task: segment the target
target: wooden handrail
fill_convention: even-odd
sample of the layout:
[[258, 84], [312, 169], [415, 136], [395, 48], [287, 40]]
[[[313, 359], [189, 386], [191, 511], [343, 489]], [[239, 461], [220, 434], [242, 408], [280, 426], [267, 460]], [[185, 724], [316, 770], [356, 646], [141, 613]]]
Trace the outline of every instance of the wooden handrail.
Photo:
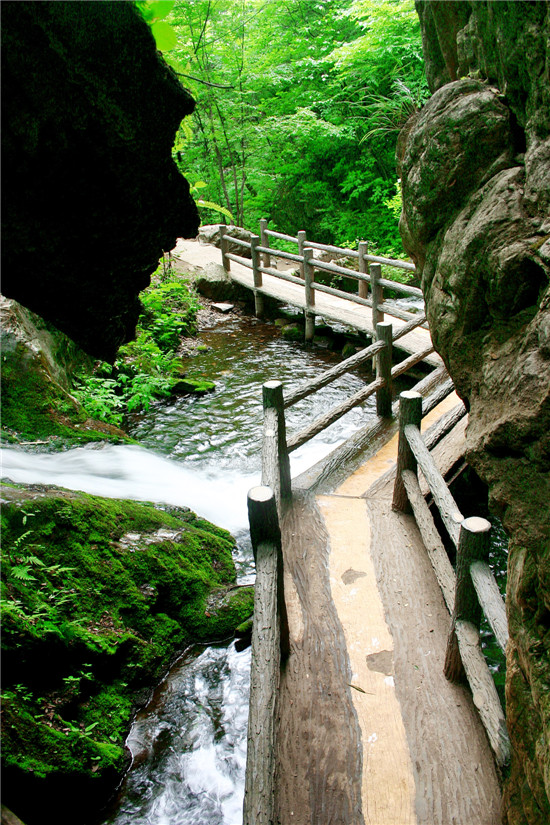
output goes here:
[[377, 341], [325, 371], [315, 378], [302, 384], [285, 394], [285, 409], [291, 406], [331, 383], [342, 375], [374, 357], [379, 350], [385, 347], [384, 341]]
[[408, 423], [405, 427], [405, 435], [413, 454], [428, 484], [448, 533], [456, 547], [458, 547], [460, 525], [463, 520], [463, 516], [436, 466], [433, 458], [423, 441], [418, 426]]
[[477, 560], [470, 565], [470, 572], [479, 602], [488, 620], [494, 635], [501, 649], [505, 651], [509, 636], [505, 606], [497, 583], [489, 565], [485, 561]]
[[287, 445], [282, 382], [275, 380], [264, 382], [263, 389], [264, 426], [262, 450], [262, 484], [269, 486], [273, 489], [279, 506], [291, 496], [291, 487], [290, 466]]
[[[397, 466], [393, 500], [394, 509], [405, 511], [410, 506], [414, 515], [452, 620], [444, 667], [445, 675], [450, 681], [459, 681], [465, 673], [471, 688], [474, 701], [484, 725], [497, 762], [501, 766], [508, 763], [510, 756], [510, 744], [500, 700], [480, 645], [479, 628], [482, 609], [486, 614], [500, 646], [504, 650], [508, 636], [504, 603], [493, 575], [487, 563], [490, 522], [480, 517], [463, 518], [420, 433], [422, 414], [422, 399], [417, 392], [403, 392], [400, 397], [400, 428]], [[457, 550], [456, 574], [451, 565], [418, 482], [417, 468], [421, 469], [449, 534]], [[436, 444], [465, 411], [463, 404], [457, 404], [430, 432], [430, 445]]]
[[375, 393], [375, 391], [385, 385], [383, 379], [377, 379], [356, 393], [345, 401], [319, 418], [307, 427], [289, 439], [287, 443], [288, 453], [292, 452], [310, 440], [355, 407], [362, 403]]
[[253, 626], [246, 770], [243, 815], [243, 825], [270, 825], [274, 822], [276, 719], [281, 662], [288, 654], [289, 638], [283, 588], [284, 582], [281, 537], [275, 495], [271, 488], [259, 485], [248, 492], [248, 508], [250, 531], [256, 567]]
[[[316, 260], [311, 253], [311, 265], [316, 269], [332, 272], [356, 279], [359, 283], [359, 298], [366, 299], [366, 286], [371, 280], [371, 276], [366, 270], [366, 263], [387, 266], [413, 272], [415, 268], [414, 264], [405, 261], [368, 254], [367, 243], [361, 242], [357, 250], [309, 241], [304, 231], [300, 231], [296, 237], [268, 229], [266, 219], [261, 219], [260, 224], [260, 243], [256, 246], [264, 267], [270, 269], [272, 256], [296, 262], [299, 266], [302, 277], [304, 268], [304, 251], [305, 247], [351, 258], [358, 258], [359, 266], [358, 270], [348, 268], [335, 263]], [[250, 242], [230, 235], [222, 224], [220, 228], [221, 236], [222, 262], [226, 271], [230, 272], [230, 260], [237, 260], [226, 250], [229, 241], [245, 248], [250, 248]], [[378, 278], [380, 286], [392, 289], [407, 295], [422, 297], [422, 291], [417, 287], [382, 278], [378, 270]], [[295, 243], [298, 247], [298, 254], [290, 253], [270, 247], [268, 241], [269, 237]], [[406, 321], [410, 316], [396, 313], [403, 312], [387, 306], [383, 310]], [[376, 300], [375, 307], [384, 303], [381, 292]], [[285, 279], [279, 271], [274, 270], [268, 274]], [[380, 315], [374, 321], [374, 325], [384, 318]], [[343, 293], [344, 297], [349, 298], [351, 293]], [[243, 264], [251, 268], [250, 263]]]

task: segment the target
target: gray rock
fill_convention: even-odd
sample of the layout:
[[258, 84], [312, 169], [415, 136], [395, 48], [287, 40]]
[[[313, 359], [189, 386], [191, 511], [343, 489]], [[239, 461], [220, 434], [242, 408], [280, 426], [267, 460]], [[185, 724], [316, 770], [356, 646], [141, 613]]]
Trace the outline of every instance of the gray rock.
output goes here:
[[490, 505], [501, 517], [509, 537], [507, 608], [510, 636], [507, 654], [506, 714], [512, 745], [511, 775], [505, 783], [503, 821], [508, 825], [550, 822], [550, 703], [546, 700], [550, 678], [550, 653], [542, 640], [547, 636], [550, 611], [550, 308], [550, 85], [548, 81], [550, 8], [548, 3], [483, 2], [434, 3], [416, 0], [422, 24], [428, 79], [434, 95], [399, 139], [404, 207], [400, 226], [404, 243], [420, 269], [432, 337], [470, 411], [467, 438], [467, 459], [489, 487]]
[[[221, 244], [221, 240], [220, 223], [213, 225], [207, 225], [199, 227], [198, 242], [204, 244], [209, 244], [220, 248]], [[253, 233], [241, 227], [230, 225], [226, 225], [226, 233], [241, 240], [249, 242]], [[229, 241], [227, 251], [245, 258], [251, 258], [251, 254], [250, 250], [238, 244], [231, 244]]]
[[186, 180], [179, 173], [169, 151], [182, 118], [193, 111], [195, 103], [157, 52], [151, 30], [131, 3], [89, 3], [11, 3], [2, 8], [2, 97], [3, 131], [2, 292], [53, 323], [94, 357], [113, 361], [118, 347], [133, 338], [140, 309], [138, 293], [147, 286], [163, 250], [172, 250], [178, 237], [194, 237], [198, 229], [198, 213]]

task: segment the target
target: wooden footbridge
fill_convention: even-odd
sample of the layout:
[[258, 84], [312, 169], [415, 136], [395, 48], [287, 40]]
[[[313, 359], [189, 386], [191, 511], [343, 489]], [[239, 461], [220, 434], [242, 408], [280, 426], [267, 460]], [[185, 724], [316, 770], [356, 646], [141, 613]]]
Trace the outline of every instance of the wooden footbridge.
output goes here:
[[[380, 315], [390, 309], [379, 292], [379, 260], [370, 262], [371, 298], [353, 302], [367, 318], [349, 325], [371, 329], [374, 343], [302, 386], [285, 388], [276, 379], [263, 386], [264, 424], [262, 451], [262, 485], [248, 492], [249, 521], [257, 571], [254, 619], [244, 825], [497, 825], [500, 821], [500, 773], [509, 760], [509, 741], [500, 701], [480, 647], [479, 622], [483, 610], [501, 647], [506, 646], [507, 626], [503, 601], [486, 560], [490, 522], [459, 510], [444, 480], [462, 461], [467, 414], [438, 358], [425, 378], [394, 402], [392, 385], [395, 378], [433, 352], [423, 315], [394, 319], [395, 327]], [[346, 402], [295, 434], [286, 434], [285, 410], [357, 365], [375, 358], [376, 379]], [[377, 418], [312, 469], [291, 481], [290, 453], [348, 411], [376, 393]], [[231, 263], [248, 270], [269, 247], [257, 241], [247, 266], [224, 251]], [[417, 347], [403, 362], [393, 365], [392, 350], [396, 342], [411, 349]], [[306, 247], [301, 248], [297, 265], [305, 264], [305, 280], [291, 286], [311, 288]], [[447, 538], [444, 544], [433, 519], [436, 507]], [[306, 314], [320, 311], [320, 302], [303, 305]], [[269, 287], [255, 275], [255, 295]], [[455, 551], [452, 566], [445, 544]], [[358, 275], [367, 273], [359, 262]], [[331, 299], [348, 300], [326, 292]]]
[[[370, 255], [367, 243], [359, 243], [358, 251], [306, 241], [306, 232], [301, 232], [295, 237], [269, 230], [262, 220], [261, 236], [252, 235], [248, 241], [230, 235], [224, 226], [220, 227], [221, 233], [220, 248], [191, 241], [180, 240], [174, 251], [175, 256], [183, 258], [188, 264], [203, 267], [209, 263], [221, 263], [231, 280], [254, 293], [256, 315], [261, 318], [264, 313], [264, 297], [269, 297], [304, 311], [305, 320], [305, 341], [313, 340], [315, 332], [315, 318], [322, 318], [329, 322], [337, 322], [374, 337], [376, 325], [387, 316], [392, 318], [394, 331], [399, 334], [399, 348], [410, 354], [425, 351], [424, 360], [434, 366], [443, 363], [432, 347], [425, 314], [410, 312], [399, 306], [395, 296], [415, 299], [422, 303], [422, 291], [417, 287], [382, 277], [382, 271], [414, 272], [414, 265], [408, 262]], [[357, 282], [355, 294], [319, 281], [319, 276], [327, 274]], [[269, 238], [296, 245], [298, 253], [289, 253], [269, 246]], [[320, 259], [319, 255], [343, 261], [346, 265]], [[228, 251], [240, 248], [241, 254]], [[384, 297], [389, 290], [393, 298]]]

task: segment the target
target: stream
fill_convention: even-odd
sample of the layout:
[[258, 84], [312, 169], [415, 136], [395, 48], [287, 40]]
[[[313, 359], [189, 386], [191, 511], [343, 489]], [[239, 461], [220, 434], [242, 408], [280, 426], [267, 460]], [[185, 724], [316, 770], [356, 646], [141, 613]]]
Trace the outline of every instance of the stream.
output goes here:
[[[92, 445], [57, 453], [29, 453], [13, 449], [2, 449], [2, 475], [18, 482], [53, 484], [100, 495], [184, 505], [233, 533], [237, 540], [236, 563], [239, 583], [253, 583], [254, 570], [247, 526], [246, 495], [249, 488], [260, 483], [262, 415], [261, 384], [276, 377], [289, 386], [312, 377], [340, 360], [338, 354], [285, 341], [274, 325], [230, 315], [201, 332], [201, 343], [209, 349], [197, 353], [189, 370], [217, 382], [215, 392], [199, 397], [184, 396], [166, 403], [157, 402], [148, 412], [135, 416], [128, 431], [141, 445]], [[185, 651], [137, 717], [127, 740], [133, 759], [116, 804], [105, 822], [111, 825], [241, 825], [246, 751], [250, 649], [238, 653], [233, 642]], [[358, 407], [291, 456], [292, 476], [298, 475], [336, 447], [375, 414], [375, 398]], [[286, 427], [291, 434], [366, 384], [364, 378], [348, 374], [289, 410]]]

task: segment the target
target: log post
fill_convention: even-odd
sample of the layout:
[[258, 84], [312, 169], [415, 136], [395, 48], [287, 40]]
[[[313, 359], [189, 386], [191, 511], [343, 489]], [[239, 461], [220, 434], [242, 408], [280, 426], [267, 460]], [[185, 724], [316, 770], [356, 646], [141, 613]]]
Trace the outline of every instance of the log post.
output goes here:
[[305, 247], [303, 251], [303, 263], [305, 286], [305, 298], [306, 302], [305, 319], [305, 341], [312, 341], [314, 337], [315, 327], [315, 313], [310, 309], [315, 307], [315, 292], [312, 286], [314, 279], [314, 268], [312, 263], [313, 251], [311, 248]]
[[383, 311], [379, 310], [377, 307], [383, 303], [383, 286], [379, 283], [381, 275], [381, 265], [377, 263], [372, 263], [369, 268], [371, 281], [372, 305], [372, 321], [374, 330], [376, 330], [377, 325], [385, 320]]
[[392, 322], [382, 322], [377, 324], [376, 329], [376, 338], [385, 342], [385, 347], [378, 352], [376, 356], [376, 377], [381, 378], [385, 380], [385, 385], [376, 391], [376, 400], [377, 414], [384, 418], [392, 418], [392, 377], [391, 373], [392, 365]]
[[225, 224], [220, 224], [220, 246], [222, 257], [222, 265], [227, 274], [230, 270], [230, 261], [227, 257], [227, 245], [226, 234], [227, 228]]
[[256, 577], [252, 639], [251, 671], [245, 788], [243, 815], [243, 825], [269, 825], [274, 822], [274, 791], [277, 697], [280, 677], [282, 628], [284, 608], [283, 575], [281, 537], [274, 493], [269, 487], [262, 486], [251, 489], [248, 494], [248, 508], [250, 531], [256, 565]]
[[422, 397], [419, 393], [412, 391], [405, 391], [400, 394], [399, 419], [399, 435], [397, 464], [392, 506], [394, 510], [407, 512], [411, 509], [402, 477], [403, 470], [409, 470], [417, 474], [417, 461], [410, 447], [405, 434], [405, 426], [412, 424], [420, 428], [422, 416]]
[[260, 242], [260, 237], [255, 235], [250, 237], [251, 249], [251, 255], [253, 274], [255, 308], [256, 317], [261, 318], [264, 314], [264, 296], [257, 290], [262, 287], [262, 273], [259, 268], [259, 255], [257, 248]]
[[[358, 262], [358, 268], [360, 273], [366, 275], [368, 271], [365, 257], [368, 253], [368, 243], [363, 241], [358, 244], [358, 251], [359, 255]], [[359, 280], [358, 287], [358, 296], [365, 299], [368, 297], [368, 285], [367, 281]]]
[[[300, 230], [302, 231], [298, 231], [297, 237], [298, 243], [298, 254], [303, 257], [306, 240], [306, 231]], [[300, 275], [303, 279], [305, 278], [304, 269], [304, 265], [303, 261], [299, 264]]]
[[273, 380], [263, 383], [263, 404], [264, 412], [270, 409], [275, 409], [277, 416], [277, 431], [276, 435], [277, 453], [277, 464], [278, 468], [280, 496], [282, 500], [288, 500], [291, 496], [291, 486], [290, 463], [286, 435], [286, 426], [284, 409], [283, 386], [281, 382], [277, 380]]
[[[261, 245], [264, 247], [269, 247], [269, 239], [266, 231], [267, 229], [268, 221], [265, 219], [260, 219], [260, 229]], [[271, 262], [269, 254], [264, 252], [262, 255], [263, 263], [264, 267], [268, 268], [271, 266]]]
[[478, 629], [480, 624], [481, 610], [470, 572], [470, 567], [474, 561], [486, 561], [489, 551], [489, 536], [491, 528], [490, 522], [483, 518], [471, 517], [464, 520], [461, 525], [457, 550], [455, 599], [451, 629], [449, 636], [446, 654], [444, 672], [447, 679], [454, 682], [461, 680], [464, 672], [459, 649], [455, 628], [458, 621], [468, 622]]

